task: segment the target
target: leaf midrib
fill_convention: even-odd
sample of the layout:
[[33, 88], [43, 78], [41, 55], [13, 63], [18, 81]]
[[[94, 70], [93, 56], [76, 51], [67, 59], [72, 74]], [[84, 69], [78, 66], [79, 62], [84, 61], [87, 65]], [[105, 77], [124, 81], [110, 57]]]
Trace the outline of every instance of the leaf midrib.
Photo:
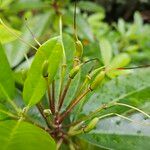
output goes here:
[[10, 132], [10, 134], [8, 138], [7, 142], [6, 142], [4, 147], [3, 150], [7, 150], [7, 149], [9, 146], [14, 137], [15, 133], [16, 135], [16, 130], [17, 130], [21, 122], [22, 121], [18, 121], [17, 123], [11, 131], [13, 132]]

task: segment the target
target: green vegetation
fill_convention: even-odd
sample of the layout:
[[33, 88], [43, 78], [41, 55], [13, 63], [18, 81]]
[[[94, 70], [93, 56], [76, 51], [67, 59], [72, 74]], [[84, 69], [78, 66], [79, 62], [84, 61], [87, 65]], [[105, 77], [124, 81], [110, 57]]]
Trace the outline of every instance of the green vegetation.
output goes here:
[[107, 149], [120, 150], [149, 150], [150, 144], [150, 81], [150, 25], [144, 22], [140, 12], [133, 13], [133, 21], [127, 22], [123, 18], [119, 18], [117, 22], [113, 21], [109, 24], [105, 19], [109, 17], [106, 14], [107, 10], [102, 6], [91, 1], [79, 1], [74, 7], [74, 3], [70, 0], [22, 0], [1, 0], [0, 3], [0, 150], [53, 150], [57, 149], [64, 150], [103, 150]]

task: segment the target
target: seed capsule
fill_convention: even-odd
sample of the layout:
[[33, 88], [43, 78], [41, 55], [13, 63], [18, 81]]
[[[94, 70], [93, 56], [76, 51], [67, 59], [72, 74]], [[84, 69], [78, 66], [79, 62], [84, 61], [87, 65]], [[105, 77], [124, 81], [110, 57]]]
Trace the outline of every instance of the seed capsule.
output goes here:
[[82, 57], [83, 51], [83, 46], [81, 42], [82, 41], [77, 40], [75, 43], [76, 50], [75, 55], [75, 57], [80, 58]]
[[46, 59], [46, 61], [44, 61], [42, 68], [42, 73], [43, 77], [47, 77], [48, 75], [48, 69], [49, 63]]
[[95, 128], [99, 120], [99, 118], [95, 117], [97, 118], [92, 119], [91, 121], [84, 129], [85, 132], [88, 132]]
[[69, 76], [72, 80], [75, 76], [79, 71], [82, 65], [82, 64], [79, 65], [74, 67], [70, 72]]
[[90, 88], [92, 90], [96, 89], [101, 83], [105, 76], [105, 72], [103, 71], [101, 71], [95, 78], [93, 82], [91, 83]]
[[52, 114], [50, 109], [44, 109], [43, 114], [44, 112], [45, 116], [50, 116]]

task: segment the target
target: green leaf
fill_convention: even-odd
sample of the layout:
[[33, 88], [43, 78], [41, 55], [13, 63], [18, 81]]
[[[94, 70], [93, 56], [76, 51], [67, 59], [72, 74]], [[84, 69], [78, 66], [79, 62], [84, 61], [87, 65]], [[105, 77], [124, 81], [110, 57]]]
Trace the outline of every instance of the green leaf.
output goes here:
[[100, 48], [103, 62], [105, 66], [108, 66], [110, 63], [112, 56], [112, 49], [110, 44], [108, 40], [104, 39], [101, 39], [100, 42]]
[[8, 111], [4, 105], [0, 103], [0, 121], [4, 120], [4, 119], [8, 118], [7, 111], [8, 113]]
[[110, 64], [110, 66], [113, 70], [114, 69], [126, 66], [130, 61], [130, 56], [129, 55], [125, 53], [122, 53], [118, 55], [114, 57], [114, 58]]
[[95, 3], [88, 1], [80, 1], [78, 4], [78, 6], [82, 9], [86, 11], [99, 12], [104, 13], [104, 11], [103, 7], [102, 7], [99, 5], [98, 5]]
[[1, 9], [5, 9], [6, 8], [11, 4], [13, 0], [4, 0], [6, 1], [1, 0], [0, 3], [0, 5]]
[[24, 85], [23, 96], [25, 102], [28, 106], [32, 106], [39, 102], [44, 95], [45, 94], [47, 85], [46, 80], [43, 76], [42, 73], [42, 68], [45, 61], [47, 61], [49, 62], [48, 71], [48, 77], [49, 85], [52, 81], [57, 71], [62, 58], [63, 50], [63, 44], [60, 37], [59, 36], [49, 40], [43, 44], [42, 45], [38, 50], [36, 54], [30, 69], [29, 68], [28, 76], [26, 80]]
[[139, 12], [136, 12], [134, 15], [134, 23], [137, 28], [138, 31], [142, 31], [143, 21], [142, 17]]
[[125, 53], [120, 53], [122, 54], [117, 55], [112, 61], [110, 64], [110, 71], [106, 74], [111, 78], [113, 78], [119, 75], [126, 74], [130, 73], [132, 71], [128, 70], [118, 70], [115, 68], [120, 68], [125, 66], [128, 65], [131, 59], [129, 55]]
[[0, 135], [1, 133], [0, 140], [1, 150], [35, 150], [33, 149], [39, 150], [43, 150], [41, 149], [47, 150], [51, 149], [54, 150], [56, 149], [56, 145], [54, 141], [49, 135], [48, 133], [47, 133], [43, 130], [35, 126], [25, 122], [7, 121], [3, 121], [5, 122], [0, 122]]
[[6, 98], [7, 100], [9, 99], [13, 99], [15, 94], [15, 86], [13, 78], [12, 72], [10, 67], [6, 56], [3, 48], [1, 44], [0, 45], [0, 98], [4, 98], [2, 99]]
[[[112, 117], [108, 119], [101, 120], [97, 126], [97, 128], [93, 131], [87, 134], [82, 135], [81, 137], [85, 140], [97, 146], [108, 149], [123, 150], [132, 150], [137, 149], [135, 150], [140, 150], [144, 149], [145, 150], [149, 150], [150, 145], [149, 140], [150, 142], [150, 128], [147, 124], [147, 126], [137, 124], [132, 122], [132, 123], [118, 117]], [[135, 122], [146, 123], [144, 124], [149, 123], [149, 120], [145, 120], [144, 121], [143, 116], [137, 114], [135, 115], [130, 116], [130, 119], [135, 120], [137, 121]]]
[[49, 3], [45, 2], [35, 1], [19, 1], [17, 2], [12, 5], [11, 6], [12, 10], [9, 11], [14, 12], [15, 10], [15, 12], [27, 10], [25, 11], [30, 10], [37, 9], [35, 10], [42, 9], [46, 9], [47, 8], [48, 10], [49, 6], [48, 8]]
[[124, 35], [126, 30], [125, 29], [125, 23], [123, 19], [119, 19], [118, 22], [118, 29], [121, 34]]
[[[150, 70], [148, 69], [141, 69], [136, 71], [135, 71], [131, 74], [121, 76], [110, 81], [106, 83], [99, 89], [94, 93], [90, 95], [86, 98], [88, 101], [85, 105], [83, 111], [84, 114], [89, 114], [89, 112], [92, 112], [103, 105], [113, 101], [125, 103], [136, 107], [141, 107], [147, 102], [149, 102], [150, 92], [150, 84], [149, 86], [150, 78], [149, 79]], [[130, 109], [126, 109], [126, 107], [119, 106], [119, 107], [116, 106], [109, 109], [108, 108], [108, 112], [123, 112], [128, 110]]]
[[[16, 39], [16, 37], [15, 37], [5, 29], [3, 25], [0, 24], [0, 42], [3, 44], [5, 44], [12, 41]], [[9, 27], [10, 30], [18, 35], [22, 34], [18, 31], [14, 29], [10, 28]]]

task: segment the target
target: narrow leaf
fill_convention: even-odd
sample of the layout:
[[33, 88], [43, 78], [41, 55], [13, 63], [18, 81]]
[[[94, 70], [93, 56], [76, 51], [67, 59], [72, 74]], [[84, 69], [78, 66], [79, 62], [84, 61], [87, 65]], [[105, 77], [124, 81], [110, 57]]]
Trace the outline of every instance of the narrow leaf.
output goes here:
[[45, 61], [48, 61], [49, 63], [48, 72], [48, 76], [49, 84], [52, 82], [59, 66], [62, 57], [63, 49], [63, 45], [61, 40], [59, 36], [54, 38], [53, 38], [44, 43], [38, 50], [36, 54], [30, 69], [29, 68], [28, 76], [26, 80], [24, 85], [23, 96], [25, 102], [28, 106], [32, 106], [40, 101], [46, 91], [46, 84], [47, 86], [46, 79], [43, 77], [42, 72], [42, 68]]
[[15, 92], [15, 87], [13, 77], [10, 66], [9, 65], [8, 61], [3, 48], [1, 44], [0, 45], [0, 98], [7, 99], [7, 100], [10, 99], [14, 98]]
[[100, 42], [100, 47], [102, 58], [104, 65], [108, 66], [111, 60], [112, 54], [112, 49], [110, 44], [108, 40], [104, 39], [101, 39]]

